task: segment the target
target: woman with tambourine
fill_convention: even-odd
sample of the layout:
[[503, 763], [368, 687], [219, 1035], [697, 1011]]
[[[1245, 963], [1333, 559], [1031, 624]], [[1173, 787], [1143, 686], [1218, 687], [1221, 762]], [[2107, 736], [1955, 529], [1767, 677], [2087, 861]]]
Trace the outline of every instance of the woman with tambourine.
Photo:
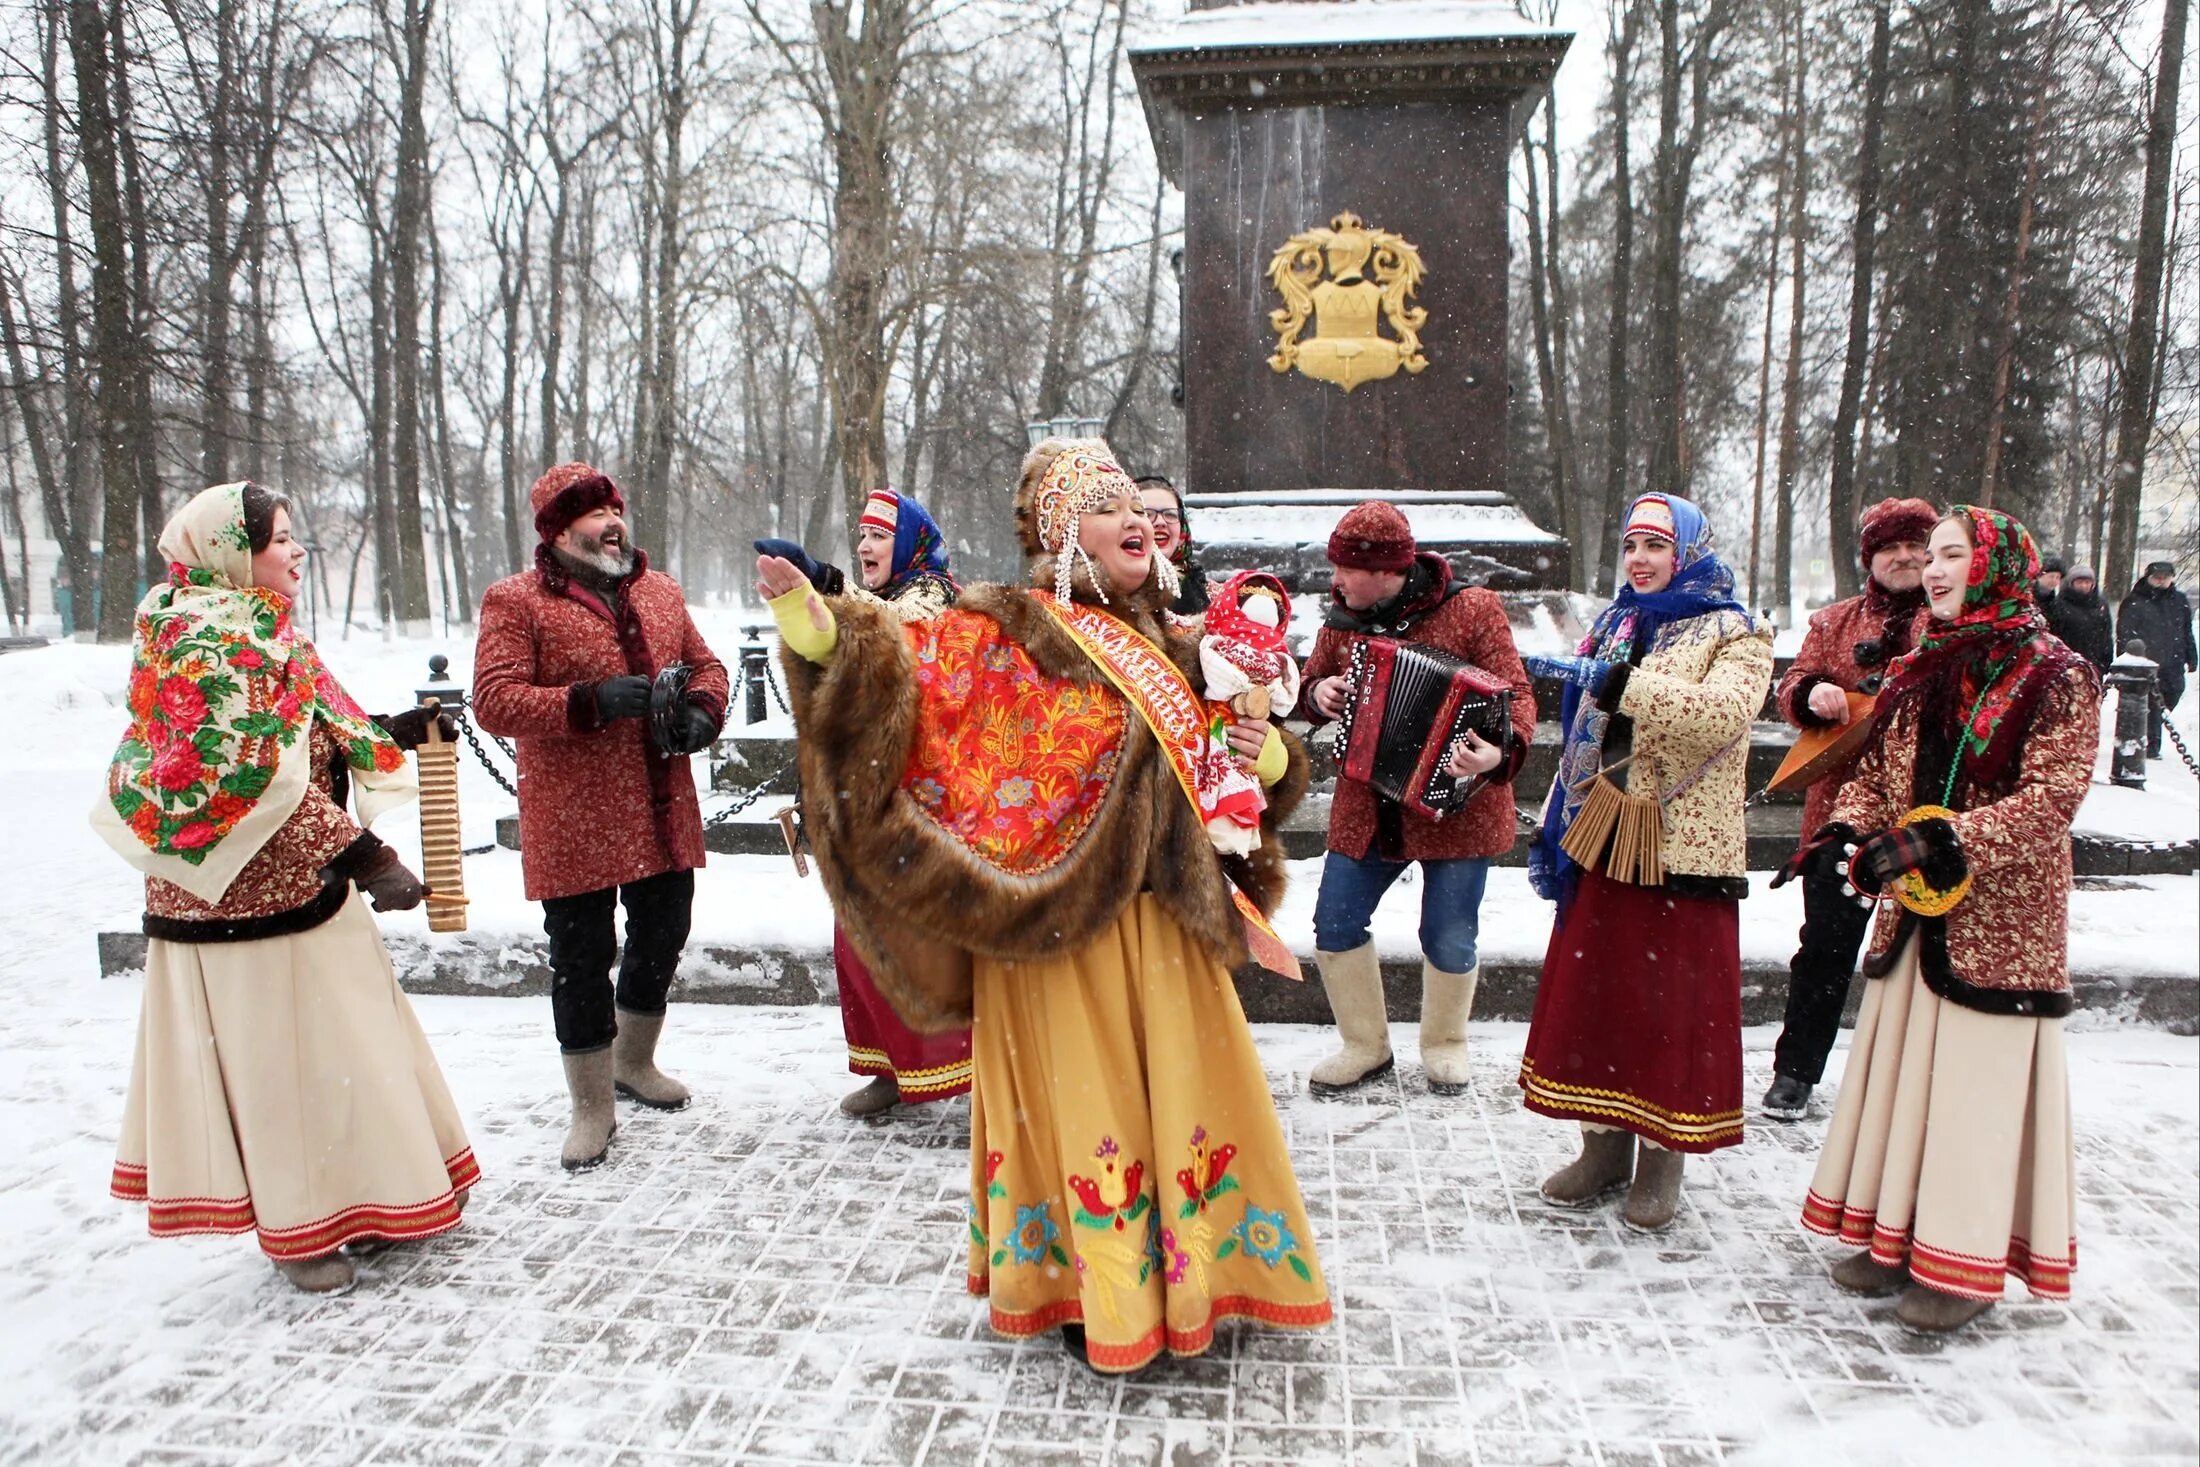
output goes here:
[[2098, 677], [2091, 665], [2050, 633], [2030, 589], [2040, 562], [2024, 526], [2001, 512], [1959, 504], [1933, 530], [1924, 581], [1932, 621], [1918, 648], [1892, 664], [1880, 702], [1882, 734], [1864, 752], [1828, 823], [1783, 870], [1780, 881], [1811, 871], [1838, 873], [1879, 910], [1864, 969], [1869, 979], [1828, 1135], [1804, 1209], [1805, 1226], [1864, 1248], [1832, 1269], [1834, 1282], [1862, 1295], [1904, 1292], [1895, 1312], [1913, 1330], [1953, 1330], [1992, 1306], [2012, 1273], [2040, 1297], [2067, 1298], [2074, 1260], [2072, 1147], [2062, 1021], [2073, 1005], [2066, 961], [2071, 823], [2089, 784], [2098, 734]]
[[1542, 1196], [1556, 1206], [1584, 1207], [1625, 1186], [1624, 1222], [1640, 1231], [1662, 1230], [1676, 1214], [1685, 1156], [1739, 1144], [1743, 1132], [1738, 899], [1747, 894], [1744, 807], [1749, 728], [1768, 691], [1773, 661], [1771, 635], [1733, 597], [1733, 574], [1716, 554], [1709, 525], [1697, 506], [1677, 497], [1649, 493], [1632, 503], [1623, 526], [1620, 591], [1574, 655], [1524, 657], [1528, 672], [1565, 682], [1560, 763], [1529, 858], [1531, 884], [1557, 907], [1519, 1080], [1528, 1109], [1583, 1126], [1582, 1154], [1542, 1184]]

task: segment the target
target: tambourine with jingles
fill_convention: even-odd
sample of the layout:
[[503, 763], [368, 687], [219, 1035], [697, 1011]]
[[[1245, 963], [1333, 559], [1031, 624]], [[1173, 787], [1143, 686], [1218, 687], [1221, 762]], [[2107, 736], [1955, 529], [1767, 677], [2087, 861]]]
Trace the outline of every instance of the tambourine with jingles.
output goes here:
[[[1887, 884], [1885, 892], [1906, 909], [1921, 916], [1936, 917], [1945, 915], [1961, 901], [1973, 886], [1973, 877], [1968, 871], [1949, 889], [1936, 888], [1920, 871], [1910, 870], [1903, 873]], [[1898, 827], [1906, 827], [1931, 818], [1952, 819], [1957, 812], [1943, 806], [1927, 805], [1912, 809], [1897, 822]]]

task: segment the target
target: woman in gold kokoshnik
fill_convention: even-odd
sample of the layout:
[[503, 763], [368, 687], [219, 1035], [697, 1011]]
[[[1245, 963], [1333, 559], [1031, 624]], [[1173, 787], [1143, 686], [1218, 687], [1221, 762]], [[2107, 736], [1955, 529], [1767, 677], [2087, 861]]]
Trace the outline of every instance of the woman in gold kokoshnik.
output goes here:
[[[1025, 459], [1013, 505], [1033, 573], [1029, 587], [976, 586], [936, 620], [905, 626], [873, 606], [817, 594], [790, 562], [760, 558], [758, 579], [782, 631], [805, 789], [814, 791], [806, 821], [837, 912], [888, 1001], [919, 1031], [971, 1025], [974, 1067], [968, 1288], [989, 1298], [993, 1329], [1014, 1338], [1062, 1328], [1065, 1344], [1102, 1372], [1136, 1371], [1163, 1351], [1194, 1356], [1210, 1347], [1215, 1321], [1235, 1315], [1289, 1328], [1325, 1325], [1332, 1313], [1305, 1209], [1230, 971], [1274, 942], [1261, 915], [1281, 896], [1283, 866], [1272, 828], [1304, 795], [1304, 751], [1269, 723], [1235, 724], [1225, 752], [1211, 751], [1195, 641], [1169, 629], [1163, 612], [1177, 587], [1132, 483], [1100, 440], [1046, 440]], [[1204, 823], [1233, 757], [1268, 786], [1270, 838], [1249, 858], [1218, 856]]]

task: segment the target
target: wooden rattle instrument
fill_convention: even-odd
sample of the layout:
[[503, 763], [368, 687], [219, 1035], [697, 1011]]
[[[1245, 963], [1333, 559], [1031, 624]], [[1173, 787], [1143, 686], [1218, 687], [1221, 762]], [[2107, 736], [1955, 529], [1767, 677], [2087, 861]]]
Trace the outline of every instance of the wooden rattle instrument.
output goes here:
[[425, 738], [417, 750], [423, 878], [431, 890], [427, 900], [429, 929], [434, 932], [461, 932], [467, 930], [467, 899], [464, 893], [463, 862], [458, 784], [458, 745], [441, 737], [438, 714], [447, 702], [462, 710], [464, 693], [441, 686], [448, 660], [439, 655], [430, 659], [431, 676], [439, 686], [421, 691], [420, 706], [428, 711]]

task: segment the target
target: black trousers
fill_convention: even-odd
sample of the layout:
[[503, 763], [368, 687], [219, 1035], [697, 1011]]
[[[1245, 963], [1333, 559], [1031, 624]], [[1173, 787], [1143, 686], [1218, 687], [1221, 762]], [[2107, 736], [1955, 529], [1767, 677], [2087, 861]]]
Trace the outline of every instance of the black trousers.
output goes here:
[[2150, 699], [2147, 746], [2147, 758], [2162, 758], [2164, 739], [2163, 727], [2167, 712], [2175, 709], [2181, 700], [2184, 689], [2184, 679], [2180, 677], [2174, 680], [2165, 678], [2159, 679], [2157, 695]]
[[1803, 891], [1805, 918], [1793, 958], [1783, 1026], [1775, 1051], [1775, 1072], [1815, 1086], [1819, 1082], [1838, 1032], [1842, 1010], [1872, 913], [1845, 893], [1842, 878], [1805, 877]]
[[[564, 1053], [585, 1053], [608, 1046], [616, 1035], [615, 1007], [643, 1015], [662, 1015], [678, 961], [690, 931], [694, 883], [693, 871], [674, 871], [624, 885], [544, 901], [544, 928], [548, 939], [555, 1033]], [[626, 940], [621, 952], [614, 925], [614, 901], [625, 905]], [[615, 954], [620, 960], [615, 994], [610, 978]]]

